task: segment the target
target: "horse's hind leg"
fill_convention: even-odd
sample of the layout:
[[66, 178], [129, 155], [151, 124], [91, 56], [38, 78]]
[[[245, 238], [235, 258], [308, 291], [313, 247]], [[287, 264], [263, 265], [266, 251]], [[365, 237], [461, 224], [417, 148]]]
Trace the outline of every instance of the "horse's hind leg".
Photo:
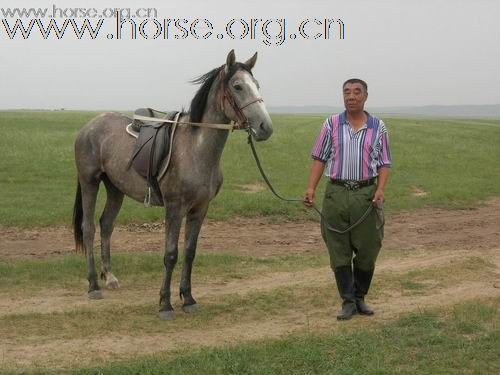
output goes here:
[[106, 204], [100, 219], [101, 249], [101, 279], [106, 281], [106, 287], [110, 289], [117, 289], [119, 285], [118, 279], [111, 273], [110, 244], [111, 237], [114, 227], [114, 222], [122, 206], [124, 194], [113, 185], [106, 176], [102, 179], [106, 187], [107, 197]]
[[82, 222], [83, 242], [86, 253], [87, 259], [88, 273], [87, 278], [89, 282], [89, 287], [88, 296], [92, 299], [101, 299], [102, 295], [98, 283], [97, 275], [93, 251], [93, 247], [95, 232], [94, 215], [97, 195], [99, 187], [99, 180], [94, 178], [86, 179], [80, 177], [82, 196], [83, 218]]
[[171, 284], [172, 274], [178, 259], [178, 239], [183, 217], [179, 203], [166, 204], [166, 218], [165, 222], [166, 226], [166, 239], [164, 259], [165, 271], [165, 275], [160, 292], [160, 319], [170, 320], [174, 318], [175, 314], [171, 302], [171, 292], [170, 288]]
[[185, 242], [184, 255], [184, 261], [180, 286], [180, 296], [183, 300], [183, 311], [189, 313], [197, 311], [197, 304], [191, 293], [191, 279], [192, 267], [196, 252], [198, 238], [202, 224], [208, 209], [208, 204], [203, 207], [191, 210], [187, 215], [186, 220]]

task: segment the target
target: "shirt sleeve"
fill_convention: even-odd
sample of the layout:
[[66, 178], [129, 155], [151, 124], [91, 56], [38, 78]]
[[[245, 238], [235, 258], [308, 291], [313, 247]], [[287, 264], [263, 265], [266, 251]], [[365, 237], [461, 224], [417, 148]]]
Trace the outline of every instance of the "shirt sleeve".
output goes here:
[[312, 150], [311, 155], [312, 159], [327, 162], [330, 158], [332, 151], [332, 138], [331, 134], [332, 130], [332, 122], [330, 117], [324, 123], [316, 140]]
[[388, 133], [384, 123], [380, 120], [380, 132], [378, 140], [379, 145], [379, 157], [377, 163], [377, 169], [383, 167], [391, 167], [392, 163], [392, 159], [391, 154], [389, 143]]

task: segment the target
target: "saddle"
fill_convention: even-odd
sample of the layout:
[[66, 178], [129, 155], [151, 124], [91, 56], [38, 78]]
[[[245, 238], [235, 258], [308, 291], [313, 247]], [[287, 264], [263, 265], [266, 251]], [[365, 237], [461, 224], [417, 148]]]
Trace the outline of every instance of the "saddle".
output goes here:
[[[135, 119], [129, 127], [132, 132], [137, 133], [137, 140], [127, 168], [133, 167], [135, 171], [145, 178], [148, 184], [148, 191], [144, 203], [147, 205], [151, 204], [156, 205], [163, 205], [162, 195], [159, 186], [158, 177], [159, 169], [164, 159], [169, 153], [172, 124], [163, 122], [147, 121], [142, 121]], [[176, 117], [177, 112], [162, 113], [149, 108], [140, 108], [135, 111], [134, 115], [172, 120]]]

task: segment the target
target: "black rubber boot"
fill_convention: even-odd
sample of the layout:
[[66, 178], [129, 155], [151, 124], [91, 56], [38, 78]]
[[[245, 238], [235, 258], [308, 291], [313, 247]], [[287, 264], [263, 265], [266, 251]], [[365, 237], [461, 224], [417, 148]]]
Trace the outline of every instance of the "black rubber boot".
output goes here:
[[340, 267], [337, 267], [334, 272], [336, 280], [337, 287], [340, 295], [343, 301], [342, 309], [337, 315], [337, 320], [347, 320], [351, 319], [353, 315], [355, 315], [357, 310], [356, 307], [354, 292], [353, 276], [353, 272], [351, 266], [344, 266]]
[[357, 310], [359, 314], [364, 315], [374, 315], [374, 310], [369, 307], [364, 301], [364, 297], [368, 292], [373, 276], [374, 270], [366, 271], [354, 268], [354, 292]]

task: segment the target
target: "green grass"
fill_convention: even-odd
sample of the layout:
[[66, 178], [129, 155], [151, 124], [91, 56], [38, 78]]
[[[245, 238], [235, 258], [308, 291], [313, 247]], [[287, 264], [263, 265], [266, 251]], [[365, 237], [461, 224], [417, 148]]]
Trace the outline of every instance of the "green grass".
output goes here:
[[[493, 139], [500, 139], [500, 121], [463, 121], [408, 119], [387, 119], [393, 151], [395, 165], [388, 192], [389, 207], [409, 209], [426, 205], [449, 208], [460, 208], [480, 200], [500, 195], [500, 186], [496, 186], [500, 177], [500, 150]], [[428, 193], [426, 196], [415, 197], [412, 193], [413, 188], [418, 188]]]
[[82, 307], [65, 312], [11, 314], [0, 316], [0, 334], [4, 339], [24, 343], [38, 340], [43, 336], [47, 340], [98, 337], [102, 335], [118, 336], [122, 335], [138, 337], [161, 334], [167, 335], [182, 330], [196, 330], [224, 328], [237, 316], [237, 324], [249, 323], [256, 324], [261, 320], [271, 318], [283, 311], [295, 309], [308, 309], [316, 301], [315, 307], [327, 311], [331, 307], [332, 291], [310, 287], [297, 290], [291, 287], [281, 287], [268, 291], [251, 291], [243, 296], [236, 294], [227, 294], [215, 297], [197, 299], [201, 302], [200, 312], [192, 315], [185, 314], [180, 311], [175, 293], [172, 298], [177, 311], [175, 323], [159, 320], [158, 315], [157, 298], [136, 304], [128, 304], [126, 299], [122, 305], [118, 304], [103, 306]]
[[[185, 346], [178, 350], [137, 357], [115, 357], [113, 362], [99, 360], [88, 368], [75, 361], [63, 364], [69, 373], [86, 374], [181, 374], [290, 374], [371, 373], [378, 374], [401, 373], [496, 373], [500, 368], [497, 352], [500, 341], [498, 326], [500, 299], [492, 298], [408, 314], [393, 322], [372, 318], [355, 317], [352, 321], [339, 325], [335, 332], [313, 330], [308, 324], [298, 327], [294, 334], [277, 339], [190, 350]], [[332, 278], [326, 287], [321, 283], [279, 286], [268, 290], [250, 290], [243, 295], [218, 292], [198, 298], [202, 309], [198, 315], [181, 314], [174, 287], [174, 305], [179, 313], [174, 323], [159, 321], [157, 314], [157, 292], [163, 271], [160, 253], [148, 254], [115, 254], [113, 262], [118, 277], [124, 280], [124, 289], [112, 293], [123, 296], [123, 303], [102, 303], [95, 301], [91, 304], [48, 313], [20, 312], [13, 311], [0, 317], [0, 336], [15, 347], [34, 345], [42, 338], [46, 342], [117, 336], [145, 337], [194, 330], [219, 330], [237, 324], [256, 326], [280, 316], [286, 320], [286, 313], [306, 315], [309, 321], [332, 319], [340, 302]], [[72, 256], [41, 260], [0, 263], [0, 296], [18, 296], [23, 288], [23, 299], [40, 290], [47, 292], [51, 287], [64, 288], [69, 294], [79, 289], [85, 299], [85, 262], [82, 257]], [[326, 255], [295, 255], [266, 258], [254, 258], [231, 255], [208, 254], [196, 257], [194, 295], [198, 285], [239, 280], [257, 279], [262, 275], [316, 268], [321, 272], [329, 265]], [[395, 274], [385, 272], [377, 276], [370, 294], [372, 301], [390, 301], [384, 294], [394, 295], [394, 291], [424, 292], [427, 280], [434, 280], [446, 285], [466, 280], [489, 279], [494, 269], [490, 262], [474, 256], [454, 262]], [[154, 297], [133, 301], [134, 296], [147, 288], [154, 288]], [[45, 367], [32, 363], [26, 373], [52, 373]], [[400, 257], [407, 253], [393, 251], [384, 253], [385, 257]], [[177, 267], [175, 286], [181, 267]]]
[[420, 282], [416, 282], [408, 280], [401, 280], [400, 283], [402, 289], [405, 290], [409, 290], [417, 292], [422, 290], [426, 288], [427, 286], [424, 284]]
[[[11, 313], [0, 317], [0, 336], [13, 341], [20, 337], [24, 341], [41, 337], [61, 339], [93, 336], [106, 333], [146, 335], [158, 333], [157, 295], [134, 301], [139, 292], [145, 290], [157, 290], [163, 273], [160, 254], [124, 254], [116, 256], [115, 267], [118, 277], [123, 276], [122, 289], [115, 292], [119, 298], [124, 300], [124, 304], [82, 306], [62, 312], [40, 313]], [[242, 296], [231, 292], [201, 297], [202, 312], [193, 316], [179, 315], [174, 325], [164, 324], [161, 329], [164, 334], [179, 329], [196, 329], [206, 327], [223, 327], [236, 315], [240, 323], [265, 319], [266, 315], [275, 316], [284, 311], [300, 311], [313, 315], [319, 311], [327, 312], [339, 302], [335, 288], [329, 281], [326, 287], [323, 283], [311, 285], [303, 284], [295, 286], [277, 286], [269, 290], [250, 290]], [[79, 292], [85, 298], [85, 267], [83, 259], [71, 256], [65, 258], [35, 261], [20, 261], [0, 267], [0, 294], [9, 296], [22, 294], [25, 298], [51, 288], [64, 288], [67, 293]], [[293, 272], [313, 268], [322, 273], [328, 262], [325, 256], [295, 255], [261, 259], [229, 255], [202, 255], [195, 266], [196, 278], [193, 291], [196, 297], [197, 286], [211, 283], [216, 286], [232, 280], [243, 280], [254, 279], [270, 273]], [[449, 266], [445, 264], [425, 271], [409, 271], [396, 275], [377, 275], [370, 296], [376, 300], [395, 290], [409, 291], [416, 295], [426, 291], [426, 285], [419, 281], [433, 280], [441, 275], [446, 278]], [[475, 265], [469, 270], [488, 278], [489, 273], [484, 272], [492, 265], [475, 261], [475, 257], [454, 266], [453, 271], [464, 279], [471, 275], [463, 272], [471, 264]], [[477, 321], [457, 312], [455, 320], [464, 330], [473, 331], [477, 328]], [[181, 267], [178, 267], [173, 283], [173, 301], [176, 306], [179, 302], [175, 292]], [[481, 316], [479, 304], [476, 316]]]
[[[297, 334], [278, 340], [268, 340], [223, 347], [202, 349], [193, 353], [186, 350], [173, 360], [167, 355], [155, 355], [127, 362], [109, 363], [101, 367], [80, 369], [70, 372], [77, 374], [224, 374], [389, 374], [397, 373], [416, 374], [498, 373], [500, 369], [498, 350], [500, 346], [499, 321], [499, 299], [472, 301], [458, 305], [449, 310], [442, 309], [410, 314], [396, 321], [371, 328], [362, 326], [357, 329], [345, 329], [337, 334], [325, 332], [321, 335], [309, 333]], [[461, 323], [464, 319], [468, 322], [465, 326]]]
[[[430, 295], [434, 293], [436, 289], [452, 287], [459, 284], [464, 280], [486, 281], [495, 277], [496, 266], [491, 261], [475, 256], [471, 256], [463, 259], [454, 259], [447, 263], [406, 270], [402, 272], [387, 271], [376, 277], [374, 281], [375, 289], [382, 293], [395, 285], [399, 285], [403, 296], [420, 295]], [[391, 252], [394, 256], [398, 256], [398, 252]]]
[[[387, 210], [413, 209], [424, 206], [455, 208], [467, 207], [490, 197], [500, 195], [500, 150], [495, 140], [500, 139], [500, 122], [496, 120], [452, 120], [387, 118], [386, 122], [389, 129], [394, 165], [386, 193]], [[2, 152], [0, 163], [0, 225], [28, 227], [70, 223], [76, 183], [73, 151], [73, 143], [79, 128], [96, 114], [88, 112], [0, 112], [0, 148]], [[254, 193], [244, 191], [242, 185], [262, 183], [243, 132], [234, 132], [229, 137], [222, 161], [225, 183], [219, 195], [212, 203], [208, 216], [213, 219], [226, 219], [236, 216], [264, 216], [283, 219], [317, 219], [313, 213], [302, 208], [300, 204], [279, 202], [268, 190]], [[270, 140], [256, 145], [264, 167], [276, 189], [285, 197], [300, 198], [306, 188], [310, 161], [310, 149], [325, 117], [314, 115], [273, 115], [275, 131]], [[159, 208], [146, 209], [139, 203], [127, 199], [119, 217], [121, 223], [163, 220], [163, 210]], [[319, 187], [316, 201], [321, 202], [323, 186]], [[98, 213], [103, 206], [103, 189], [101, 189]], [[424, 190], [428, 195], [415, 196], [415, 189]]]
[[[81, 288], [86, 279], [86, 260], [84, 256], [69, 255], [64, 257], [51, 258], [42, 260], [22, 260], [14, 262], [0, 262], [0, 292], [5, 292], [22, 289], [26, 289], [26, 293], [35, 292], [41, 288]], [[275, 272], [290, 272], [312, 267], [320, 267], [328, 265], [327, 256], [307, 255], [294, 255], [259, 258], [234, 255], [214, 254], [200, 254], [195, 258], [194, 271], [196, 275], [196, 282], [202, 282], [208, 280], [217, 280], [224, 281], [249, 277]], [[159, 253], [130, 253], [128, 254], [113, 254], [112, 259], [113, 271], [117, 277], [125, 282], [131, 287], [137, 287], [142, 288], [144, 283], [154, 283], [158, 288], [164, 272], [163, 255]], [[173, 274], [176, 278], [182, 269], [182, 255]], [[96, 256], [96, 268], [100, 269], [100, 259]]]

